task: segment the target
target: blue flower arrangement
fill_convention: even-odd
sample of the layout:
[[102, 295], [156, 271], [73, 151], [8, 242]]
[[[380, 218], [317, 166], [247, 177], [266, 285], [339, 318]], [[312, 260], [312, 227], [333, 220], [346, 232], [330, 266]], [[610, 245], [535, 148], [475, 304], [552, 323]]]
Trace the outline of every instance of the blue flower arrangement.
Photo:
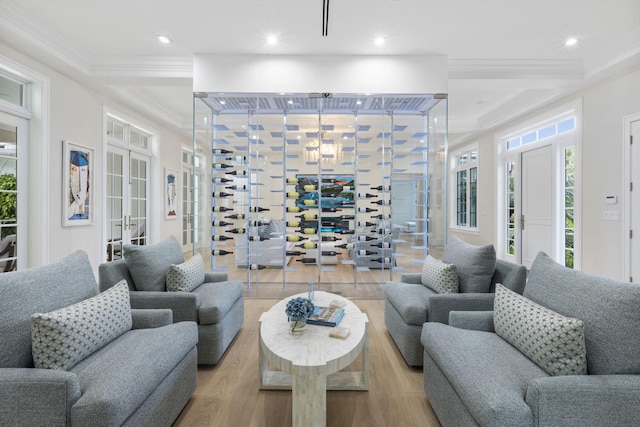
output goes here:
[[292, 299], [288, 301], [285, 311], [290, 320], [295, 322], [291, 329], [292, 333], [296, 329], [299, 321], [306, 319], [310, 317], [314, 310], [314, 306], [312, 302], [306, 298], [298, 297]]

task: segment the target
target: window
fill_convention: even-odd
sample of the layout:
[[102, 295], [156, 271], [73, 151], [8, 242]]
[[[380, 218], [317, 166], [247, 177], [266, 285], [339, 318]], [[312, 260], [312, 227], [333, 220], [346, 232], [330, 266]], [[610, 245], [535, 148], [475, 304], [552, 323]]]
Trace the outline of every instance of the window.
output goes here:
[[455, 223], [457, 227], [470, 228], [474, 229], [477, 228], [477, 202], [478, 158], [477, 149], [475, 148], [458, 154], [454, 156], [453, 171], [455, 175]]
[[564, 149], [564, 247], [565, 267], [574, 268], [574, 241], [575, 231], [574, 212], [575, 204], [574, 185], [575, 163], [575, 147], [568, 147]]
[[507, 253], [510, 255], [515, 255], [516, 236], [516, 217], [515, 194], [515, 162], [511, 161], [506, 163], [506, 205], [507, 209], [506, 216], [507, 221], [506, 226], [506, 243]]
[[535, 130], [531, 131], [530, 130], [523, 134], [522, 134], [508, 138], [506, 142], [507, 150], [511, 150], [516, 148], [522, 146], [546, 139], [558, 135], [575, 130], [576, 120], [574, 116], [551, 124], [546, 124], [539, 128], [535, 128]]

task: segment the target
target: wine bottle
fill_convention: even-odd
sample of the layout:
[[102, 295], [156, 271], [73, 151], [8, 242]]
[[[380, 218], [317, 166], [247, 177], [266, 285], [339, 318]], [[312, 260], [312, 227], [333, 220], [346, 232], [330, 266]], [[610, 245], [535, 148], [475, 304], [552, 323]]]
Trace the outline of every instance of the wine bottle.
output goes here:
[[379, 215], [372, 216], [372, 218], [379, 219], [390, 219], [391, 216], [388, 214], [377, 214]]
[[297, 217], [306, 220], [316, 220], [318, 219], [318, 215], [316, 214], [303, 214], [295, 216]]
[[287, 227], [299, 227], [301, 223], [300, 221], [287, 221], [286, 224]]
[[321, 251], [321, 256], [335, 256], [342, 253], [339, 252], [333, 251], [332, 251]]
[[391, 263], [391, 258], [387, 257], [382, 257], [380, 258], [372, 259], [372, 261], [380, 263], [388, 264]]
[[298, 198], [300, 197], [300, 193], [296, 192], [287, 192], [286, 195], [287, 198]]
[[291, 212], [295, 213], [304, 211], [308, 210], [306, 208], [302, 208], [295, 206], [291, 206], [293, 207], [288, 207], [286, 208], [286, 212]]
[[377, 255], [379, 253], [377, 252], [366, 250], [358, 250], [357, 252], [359, 256]]
[[367, 193], [359, 193], [357, 194], [358, 198], [371, 198], [378, 197], [378, 195]]
[[354, 187], [350, 186], [343, 186], [342, 190], [345, 191], [354, 191]]
[[271, 210], [269, 208], [255, 207], [250, 207], [249, 210], [251, 212], [260, 212], [267, 211]]
[[232, 225], [232, 223], [224, 221], [213, 221], [212, 224], [212, 226], [219, 226], [223, 227], [228, 225]]
[[257, 221], [250, 221], [248, 224], [251, 226], [257, 227], [258, 226], [268, 225], [269, 223], [270, 222], [266, 222], [259, 220]]
[[358, 241], [369, 241], [377, 239], [377, 237], [375, 237], [359, 235], [359, 236], [356, 237], [357, 242]]
[[223, 235], [215, 235], [213, 236], [212, 237], [212, 241], [223, 241], [230, 240], [234, 239], [232, 237], [228, 237]]
[[342, 215], [341, 214], [340, 219], [347, 220], [355, 219], [355, 216], [353, 215]]
[[344, 235], [351, 234], [355, 234], [355, 230], [350, 229], [346, 229], [344, 230], [340, 230], [340, 232], [339, 233]]
[[391, 200], [378, 200], [376, 201], [371, 201], [371, 203], [374, 203], [380, 205], [384, 205], [386, 206], [391, 205]]
[[347, 249], [352, 249], [353, 247], [353, 243], [345, 243], [343, 244], [335, 245], [336, 248]]
[[386, 249], [391, 248], [391, 246], [390, 242], [380, 242], [376, 244], [373, 244], [373, 246], [375, 246], [379, 248], [383, 248]]
[[[236, 170], [232, 171], [224, 172], [227, 174], [237, 176], [245, 176], [247, 175], [247, 171], [245, 170], [237, 171], [239, 170]], [[230, 167], [232, 166], [227, 166]]]
[[242, 228], [235, 228], [233, 229], [229, 229], [225, 230], [225, 232], [237, 234], [244, 234], [246, 233], [246, 229]]
[[214, 206], [213, 208], [212, 206], [212, 211], [215, 212], [222, 212], [233, 211], [233, 209], [232, 208], [228, 208], [223, 206]]
[[235, 253], [234, 252], [223, 250], [212, 250], [212, 255], [215, 256], [222, 256], [227, 255]]
[[304, 185], [303, 188], [306, 191], [312, 191], [317, 190], [317, 187], [314, 185]]
[[286, 256], [295, 256], [306, 255], [306, 252], [301, 252], [303, 251], [294, 250], [296, 251], [286, 251]]
[[217, 197], [222, 198], [226, 197], [233, 196], [233, 193], [219, 192], [213, 192], [212, 195], [213, 198]]
[[270, 267], [270, 266], [258, 264], [251, 264], [249, 268], [252, 270], [256, 270], [269, 269]]
[[387, 228], [380, 228], [375, 231], [379, 234], [383, 234], [388, 235], [392, 234], [392, 230]]
[[315, 234], [317, 233], [317, 229], [313, 228], [301, 228], [297, 230], [294, 231], [296, 232], [304, 234]]
[[225, 189], [242, 191], [247, 190], [248, 187], [245, 185], [233, 185], [231, 186], [225, 186]]
[[297, 262], [300, 262], [304, 264], [316, 264], [316, 258], [302, 258], [300, 259], [296, 259]]
[[231, 214], [233, 215], [228, 215], [223, 218], [238, 219], [245, 219], [245, 215], [243, 214]]
[[224, 183], [231, 182], [234, 180], [230, 179], [217, 177], [213, 177], [212, 180], [213, 183]]
[[222, 169], [231, 168], [234, 166], [230, 165], [221, 163], [213, 163], [212, 166], [212, 168], [217, 169]]
[[364, 227], [375, 226], [376, 224], [371, 222], [365, 221], [359, 221], [356, 223], [358, 227]]
[[247, 160], [246, 156], [234, 156], [230, 157], [226, 157], [225, 160], [233, 161], [238, 162], [243, 162]]
[[297, 178], [287, 178], [286, 182], [289, 184], [297, 184], [299, 181], [299, 179]]
[[390, 191], [391, 190], [391, 186], [383, 186], [382, 185], [375, 187], [371, 187], [372, 190], [386, 191]]
[[224, 149], [212, 149], [212, 153], [215, 154], [229, 154], [233, 153], [233, 151]]
[[313, 242], [307, 242], [303, 243], [295, 245], [297, 247], [303, 248], [306, 249], [316, 249], [317, 247], [317, 243]]
[[286, 241], [293, 242], [307, 240], [308, 238], [300, 236], [294, 235], [290, 235], [286, 236]]
[[322, 210], [322, 212], [336, 212], [343, 209], [337, 208], [329, 208], [323, 207]]
[[364, 208], [363, 207], [359, 207], [358, 206], [357, 211], [362, 213], [363, 212], [367, 212], [365, 213], [377, 211], [377, 209], [373, 209], [368, 207]]
[[334, 236], [321, 236], [321, 240], [324, 241], [335, 241], [342, 240], [341, 238]]
[[270, 240], [270, 238], [269, 237], [257, 236], [248, 236], [248, 240], [251, 241], [261, 241]]

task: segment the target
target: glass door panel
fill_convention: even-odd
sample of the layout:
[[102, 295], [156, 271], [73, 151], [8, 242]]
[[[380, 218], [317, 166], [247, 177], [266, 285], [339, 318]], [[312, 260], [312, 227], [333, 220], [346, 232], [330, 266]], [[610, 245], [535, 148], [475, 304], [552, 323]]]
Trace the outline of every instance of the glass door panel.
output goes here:
[[18, 236], [18, 202], [21, 201], [18, 196], [18, 137], [23, 138], [27, 135], [18, 135], [22, 131], [26, 131], [25, 127], [20, 128], [20, 122], [24, 120], [0, 113], [0, 273], [17, 270], [18, 264], [18, 254], [17, 250]]

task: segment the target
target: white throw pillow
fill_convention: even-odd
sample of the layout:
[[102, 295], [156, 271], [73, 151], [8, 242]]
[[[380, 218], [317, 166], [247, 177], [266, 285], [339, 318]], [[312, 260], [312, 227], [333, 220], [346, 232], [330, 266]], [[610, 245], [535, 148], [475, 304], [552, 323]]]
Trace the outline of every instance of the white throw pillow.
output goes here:
[[204, 282], [204, 264], [201, 256], [198, 252], [190, 259], [180, 264], [172, 265], [169, 270], [166, 277], [166, 287], [167, 291], [171, 291], [190, 292], [199, 286]]
[[581, 320], [564, 316], [538, 304], [508, 289], [500, 284], [496, 284], [496, 291], [494, 303], [494, 325], [496, 333], [519, 350], [550, 375], [574, 375], [587, 374], [586, 350], [584, 332], [584, 324]]
[[47, 313], [36, 313], [31, 316], [32, 353], [35, 367], [49, 369], [68, 370], [87, 357], [132, 328], [131, 311], [128, 286], [126, 280], [122, 280], [102, 293], [73, 305]]
[[438, 293], [458, 293], [458, 278], [456, 266], [452, 264], [447, 264], [434, 258], [428, 254], [424, 262], [421, 277], [421, 281], [423, 285]]

